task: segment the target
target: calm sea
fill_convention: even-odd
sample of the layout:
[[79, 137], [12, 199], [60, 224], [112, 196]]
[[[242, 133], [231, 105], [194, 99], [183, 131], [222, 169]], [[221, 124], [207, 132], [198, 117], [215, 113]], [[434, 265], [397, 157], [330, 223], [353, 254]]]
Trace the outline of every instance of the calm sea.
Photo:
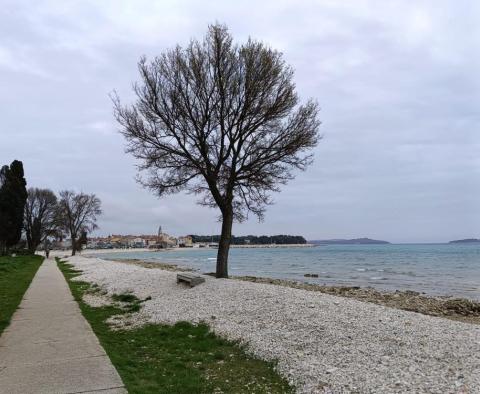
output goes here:
[[[434, 295], [451, 295], [480, 300], [480, 244], [390, 244], [388, 245], [332, 245], [307, 248], [234, 248], [230, 250], [229, 266], [231, 275], [248, 275], [295, 280], [328, 285], [369, 286], [380, 289], [393, 290], [412, 290]], [[159, 261], [196, 269], [202, 273], [215, 271], [216, 249], [193, 248], [169, 251], [112, 253], [102, 254], [97, 257], [112, 259], [119, 258], [135, 258], [147, 261]], [[318, 274], [320, 278], [306, 278], [304, 274]]]

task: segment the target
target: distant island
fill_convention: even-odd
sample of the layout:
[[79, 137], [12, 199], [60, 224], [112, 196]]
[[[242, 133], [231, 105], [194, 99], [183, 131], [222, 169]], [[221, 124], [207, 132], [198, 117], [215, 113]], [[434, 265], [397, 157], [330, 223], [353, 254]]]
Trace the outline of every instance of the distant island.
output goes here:
[[470, 238], [471, 239], [466, 239], [456, 240], [450, 241], [449, 244], [453, 244], [474, 243], [480, 243], [480, 239]]
[[315, 240], [309, 241], [310, 243], [320, 245], [332, 245], [339, 244], [343, 245], [354, 244], [390, 244], [390, 242], [385, 241], [381, 240], [377, 240], [366, 238], [357, 238], [355, 239], [339, 239], [319, 240]]

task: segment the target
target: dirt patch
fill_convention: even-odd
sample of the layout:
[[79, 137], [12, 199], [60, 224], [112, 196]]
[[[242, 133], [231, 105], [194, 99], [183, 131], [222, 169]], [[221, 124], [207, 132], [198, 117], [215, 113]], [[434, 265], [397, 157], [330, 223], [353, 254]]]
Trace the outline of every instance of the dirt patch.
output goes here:
[[148, 323], [148, 317], [140, 313], [129, 313], [125, 314], [120, 314], [114, 315], [107, 319], [106, 322], [110, 327], [113, 331], [122, 330], [129, 330], [138, 328], [143, 326]]
[[96, 294], [85, 293], [82, 298], [84, 302], [88, 305], [92, 307], [100, 307], [109, 306], [113, 304], [112, 300], [111, 298], [104, 295]]
[[480, 302], [476, 302], [468, 299], [460, 298], [426, 296], [414, 291], [397, 291], [393, 292], [381, 291], [368, 287], [367, 288], [340, 286], [325, 286], [292, 281], [278, 279], [262, 278], [250, 276], [244, 276], [242, 277], [231, 277], [234, 279], [258, 283], [271, 284], [312, 291], [360, 300], [399, 309], [421, 313], [427, 315], [442, 317], [454, 320], [476, 324], [480, 324]]

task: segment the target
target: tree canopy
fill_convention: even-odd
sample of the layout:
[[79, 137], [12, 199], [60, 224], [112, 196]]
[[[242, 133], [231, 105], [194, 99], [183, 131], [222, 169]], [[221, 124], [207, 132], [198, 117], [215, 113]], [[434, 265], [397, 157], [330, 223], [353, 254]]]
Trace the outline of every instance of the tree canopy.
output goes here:
[[[241, 236], [233, 236], [232, 234], [231, 243], [233, 245], [267, 245], [276, 244], [280, 245], [303, 244], [307, 243], [306, 239], [302, 236], [294, 235], [275, 235], [269, 236], [265, 235], [257, 236], [253, 235]], [[204, 243], [215, 242], [219, 242], [221, 237], [220, 235], [191, 235], [193, 243], [199, 242]]]
[[66, 233], [70, 235], [72, 244], [72, 254], [73, 256], [81, 245], [77, 242], [83, 233], [87, 233], [97, 228], [96, 219], [101, 213], [101, 200], [93, 194], [77, 193], [68, 189], [59, 193], [60, 197], [58, 205], [58, 213], [60, 220], [60, 226]]
[[8, 249], [15, 245], [20, 241], [23, 227], [23, 219], [24, 209], [27, 197], [26, 182], [24, 175], [23, 163], [15, 159], [10, 166], [3, 166], [0, 171], [0, 254], [6, 254]]
[[53, 191], [47, 189], [29, 188], [27, 200], [25, 207], [24, 225], [28, 248], [31, 253], [34, 253], [37, 247], [44, 241], [46, 237], [55, 235], [58, 229], [58, 221], [57, 198]]

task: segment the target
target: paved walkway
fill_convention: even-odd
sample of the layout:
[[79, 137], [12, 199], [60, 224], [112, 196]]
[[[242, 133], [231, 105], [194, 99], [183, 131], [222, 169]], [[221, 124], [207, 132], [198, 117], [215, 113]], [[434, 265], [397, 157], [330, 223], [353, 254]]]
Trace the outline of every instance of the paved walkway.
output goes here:
[[33, 280], [11, 322], [0, 338], [0, 393], [16, 394], [41, 393], [88, 393], [114, 394], [127, 393], [119, 376], [89, 325], [82, 315], [78, 305], [73, 298], [64, 277], [53, 259], [44, 261]]

